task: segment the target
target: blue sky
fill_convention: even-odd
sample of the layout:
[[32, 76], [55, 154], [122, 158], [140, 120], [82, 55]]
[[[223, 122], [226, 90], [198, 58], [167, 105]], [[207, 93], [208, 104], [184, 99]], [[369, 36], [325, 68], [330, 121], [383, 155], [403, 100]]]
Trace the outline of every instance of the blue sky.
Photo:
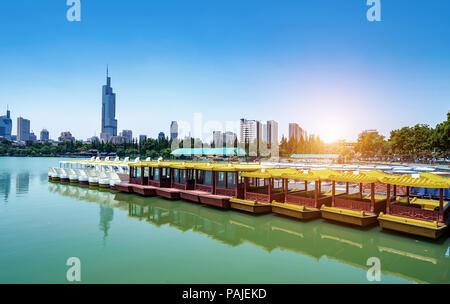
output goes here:
[[133, 129], [134, 135], [145, 134], [155, 137], [160, 130], [168, 133], [171, 120], [193, 121], [194, 112], [202, 112], [204, 122], [213, 120], [223, 123], [241, 118], [279, 121], [280, 135], [287, 134], [288, 122], [297, 122], [309, 132], [318, 134], [328, 141], [342, 137], [353, 141], [362, 129], [377, 129], [386, 136], [393, 129], [422, 122], [434, 126], [445, 119], [450, 106], [450, 2], [446, 0], [420, 1], [396, 0], [381, 0], [382, 22], [368, 22], [366, 18], [366, 0], [270, 0], [82, 0], [82, 21], [70, 23], [66, 19], [66, 0], [2, 0], [0, 6], [0, 114], [9, 103], [14, 120], [18, 115], [31, 119], [31, 128], [37, 133], [45, 126], [55, 139], [61, 131], [70, 130], [76, 137], [85, 139], [100, 132], [101, 104], [101, 87], [105, 81], [105, 64], [109, 64], [113, 87], [117, 94], [117, 117], [120, 129]]

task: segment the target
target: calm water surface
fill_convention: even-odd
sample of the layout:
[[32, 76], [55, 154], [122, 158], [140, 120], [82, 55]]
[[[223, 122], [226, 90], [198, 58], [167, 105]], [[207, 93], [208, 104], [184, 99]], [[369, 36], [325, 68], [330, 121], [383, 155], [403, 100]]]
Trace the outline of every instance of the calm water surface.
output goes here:
[[79, 257], [82, 264], [82, 282], [87, 283], [366, 283], [367, 259], [376, 256], [381, 260], [382, 283], [450, 283], [450, 241], [448, 237], [433, 241], [381, 231], [379, 227], [363, 230], [317, 220], [305, 223], [272, 215], [254, 216], [235, 211], [223, 211], [185, 201], [170, 201], [159, 198], [145, 198], [134, 195], [99, 191], [47, 182], [48, 167], [57, 164], [58, 159], [42, 158], [0, 158], [0, 283], [66, 283], [66, 262], [69, 257]]

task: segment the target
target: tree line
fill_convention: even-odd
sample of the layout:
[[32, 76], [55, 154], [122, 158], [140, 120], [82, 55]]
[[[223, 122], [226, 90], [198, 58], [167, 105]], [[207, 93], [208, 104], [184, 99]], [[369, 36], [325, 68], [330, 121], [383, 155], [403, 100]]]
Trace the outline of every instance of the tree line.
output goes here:
[[84, 143], [80, 141], [70, 142], [72, 141], [63, 142], [53, 145], [49, 142], [34, 142], [28, 141], [24, 146], [16, 145], [11, 141], [4, 139], [0, 142], [0, 156], [19, 156], [42, 157], [54, 157], [90, 151], [98, 151], [98, 153], [115, 153], [118, 157], [133, 156], [139, 156], [143, 158], [151, 157], [153, 159], [160, 157], [169, 158], [171, 151], [171, 141], [167, 139], [154, 139], [150, 138], [142, 142], [135, 140], [129, 143], [118, 143], [118, 144], [98, 142], [88, 143]]

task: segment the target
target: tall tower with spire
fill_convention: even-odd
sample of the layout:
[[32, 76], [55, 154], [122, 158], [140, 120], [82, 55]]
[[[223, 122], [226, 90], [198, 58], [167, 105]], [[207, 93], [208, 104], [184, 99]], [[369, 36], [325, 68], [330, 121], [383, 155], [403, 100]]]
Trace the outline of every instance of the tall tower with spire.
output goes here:
[[117, 121], [115, 117], [116, 113], [116, 95], [113, 91], [111, 84], [111, 79], [109, 76], [109, 68], [107, 65], [106, 76], [106, 85], [103, 86], [102, 91], [102, 123], [101, 130], [102, 134], [101, 137], [108, 141], [111, 136], [117, 136]]

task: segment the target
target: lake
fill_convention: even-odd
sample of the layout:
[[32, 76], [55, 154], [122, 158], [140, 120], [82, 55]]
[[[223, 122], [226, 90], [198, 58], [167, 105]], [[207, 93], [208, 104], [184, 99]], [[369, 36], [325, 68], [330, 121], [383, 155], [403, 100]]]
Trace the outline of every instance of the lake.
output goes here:
[[0, 158], [0, 283], [66, 283], [67, 261], [71, 256], [81, 259], [81, 283], [374, 283], [367, 280], [368, 259], [372, 257], [379, 259], [381, 268], [381, 283], [450, 283], [450, 239], [446, 236], [438, 240], [429, 240], [382, 230], [378, 227], [361, 229], [328, 222], [322, 219], [302, 222], [270, 214], [258, 216], [231, 210], [225, 211], [185, 201], [171, 201], [160, 198], [146, 198], [135, 195], [50, 183], [47, 176], [49, 166], [57, 166], [59, 158]]

